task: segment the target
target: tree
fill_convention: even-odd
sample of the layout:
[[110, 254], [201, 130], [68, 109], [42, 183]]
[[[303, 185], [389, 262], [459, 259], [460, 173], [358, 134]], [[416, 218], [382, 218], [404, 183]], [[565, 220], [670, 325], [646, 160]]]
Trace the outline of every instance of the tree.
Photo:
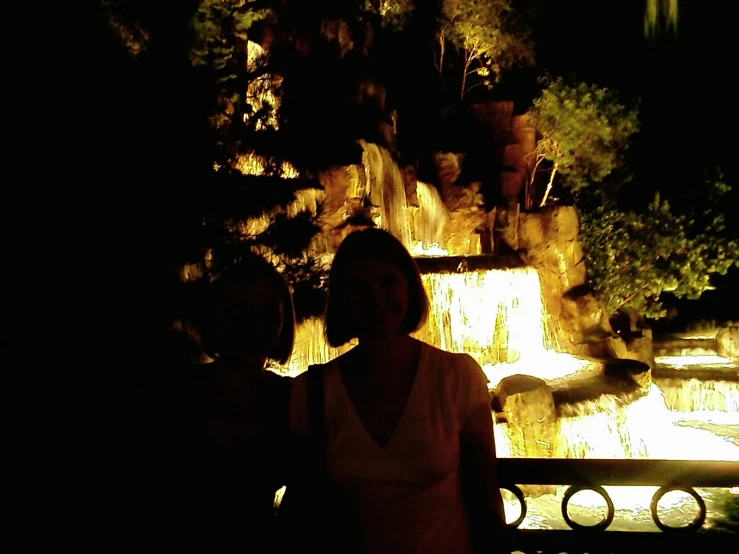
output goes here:
[[674, 213], [669, 203], [657, 194], [644, 213], [620, 210], [614, 204], [604, 201], [603, 194], [597, 194], [596, 208], [590, 210], [580, 208], [581, 225], [580, 235], [585, 253], [590, 283], [602, 296], [611, 315], [622, 306], [633, 308], [649, 318], [657, 319], [667, 314], [660, 298], [663, 292], [669, 292], [677, 298], [698, 299], [702, 293], [711, 288], [711, 275], [724, 275], [732, 265], [739, 267], [739, 241], [728, 237], [725, 232], [724, 217], [718, 206], [731, 188], [720, 179], [707, 183], [701, 194], [703, 205], [697, 205], [688, 213], [679, 215]]
[[217, 72], [219, 82], [237, 78], [248, 61], [247, 56], [248, 31], [254, 23], [267, 17], [272, 11], [262, 3], [251, 0], [202, 0], [191, 22], [192, 38], [190, 56], [194, 66], [202, 65], [208, 66]]
[[530, 112], [530, 121], [537, 131], [538, 139], [533, 155], [534, 165], [528, 185], [530, 189], [544, 160], [551, 163], [548, 183], [540, 205], [545, 205], [557, 174], [561, 175], [563, 185], [574, 192], [601, 181], [622, 164], [622, 154], [628, 145], [630, 137], [638, 130], [638, 112], [619, 103], [615, 92], [582, 82], [572, 85], [567, 84], [563, 78], [544, 79], [547, 84], [540, 97], [536, 99]]
[[[278, 109], [268, 57], [257, 43], [258, 37], [255, 23], [269, 17], [276, 18], [268, 3], [255, 0], [203, 0], [194, 2], [191, 13], [183, 23], [189, 34], [182, 34], [182, 44], [177, 46], [179, 55], [189, 64], [188, 73], [197, 76], [210, 100], [202, 115], [207, 142], [199, 150], [209, 162], [208, 172], [188, 184], [180, 181], [174, 185], [182, 194], [173, 194], [169, 201], [176, 206], [186, 196], [192, 200], [192, 226], [176, 229], [184, 250], [176, 255], [181, 281], [174, 295], [177, 299], [186, 288], [196, 295], [199, 287], [249, 251], [258, 251], [281, 269], [296, 291], [296, 303], [307, 306], [306, 296], [322, 283], [323, 274], [319, 263], [306, 252], [308, 244], [318, 230], [315, 219], [320, 212], [315, 193], [316, 182], [297, 173], [286, 158], [279, 138], [276, 114]], [[108, 16], [108, 25], [128, 51], [133, 63], [144, 66], [151, 53], [147, 43], [160, 39], [161, 29], [152, 32], [147, 26], [146, 10], [139, 9], [137, 0], [104, 0]], [[161, 103], [162, 112], [176, 118], [185, 118], [192, 114], [184, 110], [171, 114], [166, 103]], [[186, 317], [187, 305], [183, 302], [171, 315], [172, 319]], [[171, 90], [175, 98], [182, 97], [182, 90]], [[184, 151], [169, 159], [182, 161]], [[306, 308], [315, 312], [318, 308], [314, 305]]]
[[437, 70], [442, 74], [447, 41], [461, 54], [462, 64], [462, 74], [460, 90], [460, 99], [467, 93], [467, 78], [474, 74], [481, 76], [485, 85], [492, 85], [498, 79], [502, 71], [511, 67], [517, 62], [533, 62], [533, 53], [526, 34], [514, 25], [514, 14], [507, 0], [443, 0], [437, 38], [439, 48], [436, 62]]
[[365, 0], [365, 4], [364, 8], [367, 13], [375, 14], [380, 16], [382, 26], [394, 29], [402, 29], [407, 22], [410, 15], [414, 8], [413, 0]]
[[315, 221], [321, 210], [311, 189], [319, 188], [318, 183], [300, 174], [291, 163], [280, 131], [279, 104], [270, 56], [257, 42], [258, 36], [249, 36], [255, 23], [268, 17], [277, 22], [281, 13], [265, 7], [266, 3], [255, 0], [203, 0], [191, 23], [192, 39], [190, 54], [193, 65], [210, 72], [216, 87], [217, 100], [211, 122], [217, 147], [213, 180], [203, 192], [203, 226], [200, 245], [203, 259], [187, 268], [195, 280], [209, 274], [217, 274], [247, 252], [257, 252], [276, 264], [294, 288], [298, 316], [314, 315], [322, 306], [311, 305], [304, 297], [322, 285], [324, 271], [319, 262], [307, 249], [319, 229]]

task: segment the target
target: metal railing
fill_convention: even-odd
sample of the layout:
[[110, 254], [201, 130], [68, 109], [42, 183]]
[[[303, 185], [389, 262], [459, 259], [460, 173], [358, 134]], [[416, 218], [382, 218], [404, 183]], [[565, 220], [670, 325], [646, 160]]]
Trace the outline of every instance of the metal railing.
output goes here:
[[[499, 463], [500, 487], [513, 493], [521, 504], [521, 513], [517, 519], [509, 524], [511, 550], [525, 552], [566, 552], [570, 554], [604, 552], [615, 553], [644, 548], [667, 549], [674, 548], [681, 552], [696, 548], [717, 548], [716, 552], [735, 551], [726, 545], [727, 534], [712, 532], [704, 527], [707, 513], [705, 501], [694, 488], [726, 488], [739, 486], [739, 462], [653, 460], [555, 459], [500, 458]], [[607, 530], [614, 519], [617, 507], [603, 486], [657, 486], [649, 508], [652, 519], [660, 532], [633, 532]], [[570, 530], [548, 530], [518, 529], [528, 513], [527, 499], [521, 489], [522, 485], [551, 485], [568, 486], [561, 502], [561, 513]], [[694, 499], [698, 509], [695, 518], [685, 526], [673, 527], [664, 523], [659, 515], [658, 504], [664, 495], [672, 491], [683, 491]], [[568, 510], [570, 500], [578, 491], [591, 490], [602, 496], [607, 508], [606, 516], [597, 524], [588, 526], [577, 523], [570, 517]]]

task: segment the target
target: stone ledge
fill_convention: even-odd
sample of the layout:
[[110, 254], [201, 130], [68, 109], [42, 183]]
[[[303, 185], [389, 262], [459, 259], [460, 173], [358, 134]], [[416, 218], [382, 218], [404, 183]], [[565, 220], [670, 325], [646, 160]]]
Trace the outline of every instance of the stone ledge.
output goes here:
[[519, 255], [475, 255], [471, 256], [445, 256], [441, 257], [427, 256], [420, 256], [413, 258], [422, 274], [431, 273], [460, 273], [474, 271], [480, 271], [500, 269], [506, 269], [526, 267], [527, 265]]
[[739, 382], [739, 367], [722, 366], [713, 368], [704, 366], [700, 367], [679, 367], [659, 366], [654, 369], [652, 374], [654, 379], [674, 379], [687, 380], [694, 379], [702, 381], [720, 381]]

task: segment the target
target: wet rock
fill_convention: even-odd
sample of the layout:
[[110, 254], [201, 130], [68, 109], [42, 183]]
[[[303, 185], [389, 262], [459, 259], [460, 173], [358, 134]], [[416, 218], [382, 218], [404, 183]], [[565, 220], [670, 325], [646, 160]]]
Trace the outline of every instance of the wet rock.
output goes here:
[[552, 391], [545, 381], [531, 376], [523, 375], [513, 375], [502, 380], [496, 388], [496, 398], [502, 412], [511, 430], [512, 444], [511, 456], [532, 457], [551, 457], [552, 446], [556, 431], [556, 413]]
[[717, 332], [716, 338], [718, 355], [732, 359], [739, 359], [739, 326], [732, 326], [730, 327], [724, 327]]
[[626, 352], [624, 356], [625, 358], [638, 361], [647, 364], [653, 369], [655, 368], [655, 362], [651, 330], [647, 329], [641, 337], [625, 340]]
[[[531, 376], [523, 375], [513, 375], [502, 380], [495, 389], [495, 408], [502, 411], [509, 433], [512, 457], [551, 458], [558, 429], [555, 405], [551, 390], [545, 381]], [[552, 492], [552, 487], [533, 485], [520, 487], [527, 496], [535, 497]]]
[[609, 320], [610, 325], [613, 330], [625, 343], [626, 351], [621, 357], [639, 361], [648, 364], [653, 370], [655, 366], [653, 342], [651, 329], [647, 324], [644, 318], [635, 310], [628, 308], [622, 308], [615, 313]]
[[579, 349], [578, 354], [600, 359], [622, 358], [627, 357], [627, 350], [624, 342], [611, 328], [603, 301], [586, 285], [581, 285], [567, 290], [562, 299], [562, 306], [561, 319], [563, 326], [568, 332], [567, 338], [568, 342]]
[[637, 384], [641, 389], [647, 389], [651, 384], [651, 368], [649, 364], [639, 361], [631, 359], [612, 359], [604, 362], [603, 372], [605, 376], [618, 380], [630, 380]]

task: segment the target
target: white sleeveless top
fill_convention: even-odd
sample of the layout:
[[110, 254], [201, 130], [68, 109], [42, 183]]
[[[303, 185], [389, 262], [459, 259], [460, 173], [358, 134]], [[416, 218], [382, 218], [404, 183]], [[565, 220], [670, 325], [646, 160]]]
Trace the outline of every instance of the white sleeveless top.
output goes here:
[[[477, 408], [490, 403], [486, 377], [477, 363], [469, 355], [449, 353], [423, 343], [415, 380], [404, 411], [387, 445], [383, 449], [373, 440], [358, 417], [340, 376], [338, 364], [335, 360], [324, 365], [325, 414], [328, 431], [327, 464], [330, 475], [349, 492], [359, 514], [363, 548], [366, 554], [466, 554], [472, 552], [470, 527], [462, 499], [459, 478], [459, 433], [468, 416]], [[291, 398], [291, 425], [301, 436], [307, 436], [306, 372], [294, 380]]]

